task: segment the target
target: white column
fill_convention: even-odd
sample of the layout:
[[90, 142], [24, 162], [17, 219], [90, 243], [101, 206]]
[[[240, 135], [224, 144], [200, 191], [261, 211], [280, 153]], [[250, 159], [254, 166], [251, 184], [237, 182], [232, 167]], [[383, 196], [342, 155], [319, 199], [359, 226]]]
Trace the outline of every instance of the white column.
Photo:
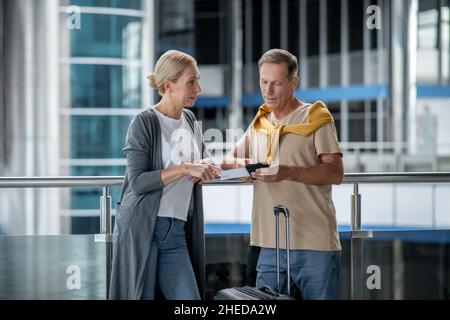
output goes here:
[[145, 16], [142, 20], [142, 41], [141, 46], [142, 58], [141, 79], [143, 79], [142, 84], [142, 107], [146, 108], [154, 104], [155, 91], [150, 88], [146, 76], [153, 71], [156, 60], [155, 44], [157, 39], [155, 31], [156, 18], [155, 9], [155, 0], [142, 0], [141, 5], [144, 12]]
[[243, 45], [242, 40], [242, 19], [241, 0], [233, 0], [232, 4], [233, 26], [232, 33], [233, 31], [232, 69], [232, 85], [231, 100], [229, 120], [229, 128], [234, 129], [240, 128], [243, 124], [242, 117], [242, 104], [241, 106], [242, 88], [242, 48]]
[[[8, 14], [5, 18], [8, 29], [5, 46], [5, 72], [4, 81], [6, 94], [5, 98], [6, 114], [11, 125], [8, 127], [7, 138], [11, 145], [8, 160], [1, 170], [3, 176], [55, 176], [59, 174], [58, 158], [60, 141], [59, 122], [59, 47], [59, 0], [30, 1], [24, 0], [3, 1]], [[59, 189], [8, 189], [1, 192], [3, 207], [8, 210], [8, 215], [2, 214], [0, 220], [3, 228], [10, 234], [58, 234], [60, 230], [59, 207]]]
[[409, 4], [407, 14], [407, 43], [405, 48], [406, 52], [406, 58], [405, 65], [406, 69], [405, 84], [405, 96], [406, 98], [405, 105], [407, 109], [408, 119], [408, 125], [407, 129], [408, 139], [408, 148], [410, 154], [415, 154], [417, 145], [416, 118], [417, 118], [416, 109], [417, 83], [417, 26], [418, 4], [418, 0], [409, 0]]
[[[342, 0], [341, 3], [341, 86], [345, 87], [349, 86], [350, 79], [349, 76], [349, 56], [348, 52], [349, 48], [348, 29], [348, 0]], [[349, 129], [348, 104], [348, 100], [341, 100], [341, 134], [340, 141], [344, 144], [348, 142], [349, 138]]]
[[404, 128], [403, 118], [404, 106], [403, 88], [404, 80], [404, 60], [403, 56], [404, 44], [404, 38], [403, 19], [405, 7], [403, 1], [389, 1], [390, 9], [390, 51], [389, 55], [390, 59], [390, 66], [389, 70], [390, 74], [390, 99], [392, 114], [392, 122], [394, 149], [394, 154], [398, 157], [400, 157], [402, 153], [402, 144], [404, 140], [403, 128]]

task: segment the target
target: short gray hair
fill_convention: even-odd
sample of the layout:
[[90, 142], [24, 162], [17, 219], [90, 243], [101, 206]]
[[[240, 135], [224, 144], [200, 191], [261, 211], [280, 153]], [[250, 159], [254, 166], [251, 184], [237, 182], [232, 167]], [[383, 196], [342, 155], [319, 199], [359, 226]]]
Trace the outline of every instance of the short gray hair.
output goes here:
[[297, 59], [294, 55], [287, 51], [282, 49], [271, 49], [264, 53], [260, 59], [259, 58], [258, 64], [259, 68], [265, 63], [273, 63], [278, 64], [285, 63], [287, 64], [288, 74], [287, 76], [290, 81], [297, 75], [298, 71], [298, 63]]

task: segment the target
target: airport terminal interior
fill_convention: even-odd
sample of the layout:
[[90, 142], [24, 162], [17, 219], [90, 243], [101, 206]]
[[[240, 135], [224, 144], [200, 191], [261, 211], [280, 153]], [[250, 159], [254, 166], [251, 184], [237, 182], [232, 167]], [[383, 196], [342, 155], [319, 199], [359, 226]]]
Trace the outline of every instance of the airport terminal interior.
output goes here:
[[[202, 91], [192, 109], [201, 125], [208, 151], [218, 163], [251, 123], [263, 101], [260, 91], [258, 61], [262, 54], [273, 47], [285, 49], [297, 56], [299, 63], [299, 84], [295, 91], [296, 98], [305, 102], [323, 101], [333, 116], [343, 156], [345, 178], [342, 184], [333, 186], [333, 198], [342, 250], [339, 298], [371, 300], [450, 299], [450, 49], [450, 0], [0, 0], [0, 299], [107, 299], [116, 204], [127, 162], [123, 150], [127, 129], [134, 116], [159, 101], [160, 96], [149, 88], [147, 77], [158, 59], [166, 50], [175, 49], [193, 55], [198, 63]], [[216, 181], [202, 185], [205, 246], [202, 296], [209, 301], [220, 289], [244, 285], [251, 237], [252, 183]]]

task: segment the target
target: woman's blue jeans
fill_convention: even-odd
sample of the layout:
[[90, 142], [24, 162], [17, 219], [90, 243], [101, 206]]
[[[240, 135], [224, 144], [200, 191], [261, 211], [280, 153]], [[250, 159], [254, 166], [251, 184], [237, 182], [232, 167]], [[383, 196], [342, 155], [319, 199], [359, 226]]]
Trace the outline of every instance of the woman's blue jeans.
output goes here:
[[185, 222], [179, 219], [164, 217], [157, 217], [154, 233], [149, 256], [147, 263], [147, 275], [143, 290], [142, 299], [147, 300], [153, 300], [155, 296], [155, 286], [156, 280], [164, 296], [168, 300], [200, 300], [200, 297], [195, 277], [188, 252], [184, 228]]

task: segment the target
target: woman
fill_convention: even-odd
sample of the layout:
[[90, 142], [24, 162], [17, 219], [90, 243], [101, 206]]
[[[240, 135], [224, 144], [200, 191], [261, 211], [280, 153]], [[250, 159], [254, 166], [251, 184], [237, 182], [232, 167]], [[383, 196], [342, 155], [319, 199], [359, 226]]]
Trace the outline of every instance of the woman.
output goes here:
[[204, 148], [199, 127], [195, 125], [195, 117], [192, 112], [183, 108], [193, 105], [201, 89], [199, 83], [199, 74], [196, 61], [193, 57], [179, 51], [171, 50], [161, 56], [156, 64], [154, 72], [149, 77], [151, 87], [157, 90], [162, 97], [160, 102], [137, 115], [132, 121], [128, 130], [124, 149], [127, 159], [125, 177], [120, 200], [116, 205], [116, 223], [113, 238], [114, 243], [112, 269], [109, 299], [154, 299], [155, 286], [158, 285], [167, 300], [181, 299], [192, 300], [201, 299], [188, 251], [185, 233], [185, 223], [190, 213], [195, 220], [196, 214], [190, 207], [195, 182], [215, 179], [220, 173], [220, 168], [200, 160]]

